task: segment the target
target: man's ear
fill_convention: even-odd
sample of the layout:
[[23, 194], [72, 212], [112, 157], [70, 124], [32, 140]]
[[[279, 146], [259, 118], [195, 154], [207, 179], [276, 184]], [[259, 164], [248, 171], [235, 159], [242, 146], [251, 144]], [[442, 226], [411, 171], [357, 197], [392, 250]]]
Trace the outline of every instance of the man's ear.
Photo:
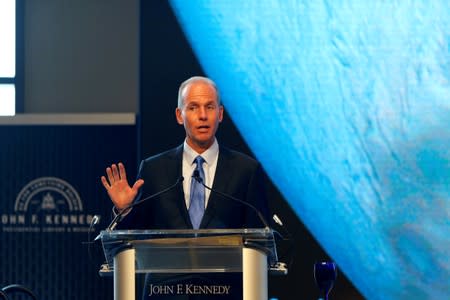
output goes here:
[[175, 111], [176, 117], [178, 124], [183, 125], [184, 123], [183, 116], [182, 118], [182, 113], [181, 109], [177, 107]]
[[219, 114], [218, 118], [219, 122], [222, 122], [223, 118], [224, 108], [222, 105], [220, 105], [219, 110]]

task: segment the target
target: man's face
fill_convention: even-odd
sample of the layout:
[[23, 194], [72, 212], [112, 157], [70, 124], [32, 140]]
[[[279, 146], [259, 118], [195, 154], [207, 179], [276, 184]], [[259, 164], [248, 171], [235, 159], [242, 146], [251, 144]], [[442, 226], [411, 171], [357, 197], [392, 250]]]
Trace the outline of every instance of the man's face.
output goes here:
[[181, 108], [176, 108], [176, 116], [178, 123], [184, 126], [186, 132], [187, 142], [191, 147], [199, 153], [203, 152], [211, 146], [214, 141], [215, 134], [223, 117], [223, 107], [218, 105], [217, 98], [217, 94], [215, 88], [207, 83], [202, 81], [197, 81], [191, 83], [185, 87], [183, 92], [184, 98], [184, 102]]

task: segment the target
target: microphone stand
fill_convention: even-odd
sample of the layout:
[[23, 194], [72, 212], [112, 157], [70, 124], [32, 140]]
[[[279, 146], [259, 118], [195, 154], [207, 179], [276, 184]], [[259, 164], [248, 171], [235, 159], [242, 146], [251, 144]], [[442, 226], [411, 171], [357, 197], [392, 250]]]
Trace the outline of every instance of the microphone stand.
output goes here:
[[236, 201], [246, 206], [251, 208], [257, 215], [263, 225], [264, 225], [265, 229], [270, 229], [270, 227], [268, 223], [265, 219], [264, 217], [258, 209], [253, 205], [247, 202], [237, 198], [231, 195], [226, 194], [217, 190], [213, 189], [208, 186], [204, 184], [203, 180], [200, 176], [198, 170], [195, 170], [192, 176], [192, 177], [204, 187], [214, 193], [216, 193], [221, 196], [225, 198], [228, 198], [234, 201]]
[[131, 204], [119, 212], [112, 221], [109, 225], [106, 230], [109, 231], [113, 231], [116, 227], [123, 219], [124, 215], [129, 212], [132, 208], [146, 201], [156, 197], [169, 191], [176, 187], [178, 184], [184, 180], [184, 179], [181, 175], [174, 184], [158, 192], [138, 201]]

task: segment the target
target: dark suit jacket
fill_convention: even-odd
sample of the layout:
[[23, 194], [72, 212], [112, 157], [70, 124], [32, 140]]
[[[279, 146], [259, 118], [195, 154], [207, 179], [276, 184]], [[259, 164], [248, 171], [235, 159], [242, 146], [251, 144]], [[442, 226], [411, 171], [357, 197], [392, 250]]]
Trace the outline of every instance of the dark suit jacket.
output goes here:
[[[267, 200], [265, 193], [263, 173], [260, 164], [250, 157], [238, 152], [220, 146], [216, 171], [212, 188], [216, 190], [247, 202], [256, 207], [268, 221], [269, 214]], [[124, 229], [193, 229], [185, 202], [182, 183], [171, 190], [157, 197], [144, 202], [137, 206], [123, 219], [117, 228]], [[152, 157], [143, 160], [140, 166], [138, 177], [145, 181], [138, 199], [142, 199], [173, 185], [182, 175], [182, 167], [183, 145]], [[200, 228], [260, 228], [264, 226], [254, 210], [238, 202], [222, 196], [216, 193], [211, 192]], [[184, 178], [184, 180], [191, 180], [191, 178]]]

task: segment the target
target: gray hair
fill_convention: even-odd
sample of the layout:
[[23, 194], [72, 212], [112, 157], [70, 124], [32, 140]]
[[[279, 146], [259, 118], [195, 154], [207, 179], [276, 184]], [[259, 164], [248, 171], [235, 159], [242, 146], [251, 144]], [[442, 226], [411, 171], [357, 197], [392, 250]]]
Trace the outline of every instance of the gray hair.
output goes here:
[[217, 98], [217, 102], [219, 106], [221, 105], [220, 94], [219, 96], [219, 91], [214, 81], [206, 77], [198, 76], [194, 76], [190, 78], [181, 83], [178, 93], [178, 108], [182, 108], [184, 101], [184, 92], [186, 87], [190, 84], [196, 82], [203, 82], [213, 87], [216, 91]]

